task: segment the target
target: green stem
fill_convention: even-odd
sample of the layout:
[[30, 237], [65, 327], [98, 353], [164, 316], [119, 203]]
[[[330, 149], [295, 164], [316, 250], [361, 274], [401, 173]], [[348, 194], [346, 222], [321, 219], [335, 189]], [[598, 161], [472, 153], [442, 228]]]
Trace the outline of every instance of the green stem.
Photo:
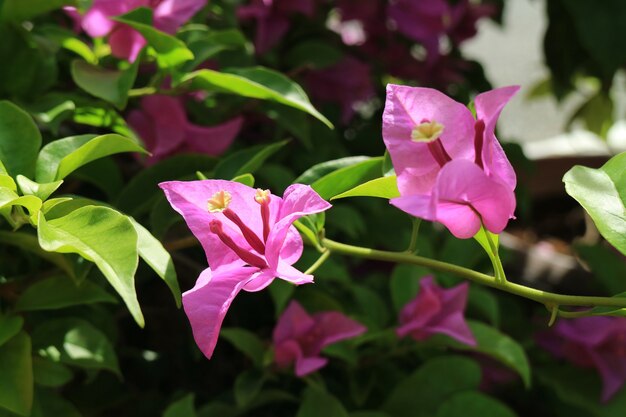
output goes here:
[[506, 277], [499, 254], [499, 251], [497, 246], [493, 240], [490, 233], [485, 229], [485, 233], [486, 239], [490, 247], [492, 252], [494, 255], [492, 259], [495, 277], [498, 282], [503, 283], [507, 282]]
[[303, 273], [306, 274], [311, 274], [315, 272], [328, 258], [330, 256], [331, 252], [331, 251], [327, 249], [325, 250], [324, 250], [319, 258]]
[[[397, 252], [383, 251], [340, 243], [324, 238], [321, 242], [322, 246], [336, 253], [376, 260], [417, 265], [443, 272], [451, 273], [466, 279], [541, 303], [545, 305], [576, 306], [586, 306], [590, 307], [599, 306], [626, 308], [626, 297], [606, 297], [586, 296], [564, 295], [540, 290], [507, 281], [499, 282], [495, 277], [472, 270], [464, 267], [403, 252]], [[559, 315], [568, 314], [577, 314], [581, 312], [559, 312]]]
[[408, 248], [407, 248], [406, 252], [412, 253], [416, 253], [417, 251], [417, 245], [419, 229], [421, 223], [421, 219], [417, 218], [412, 218], [412, 229], [411, 236]]

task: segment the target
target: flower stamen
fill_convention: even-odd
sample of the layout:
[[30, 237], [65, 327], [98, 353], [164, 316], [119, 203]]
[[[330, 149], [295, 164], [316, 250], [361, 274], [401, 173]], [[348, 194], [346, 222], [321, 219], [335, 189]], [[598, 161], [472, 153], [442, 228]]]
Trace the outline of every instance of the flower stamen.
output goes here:
[[222, 224], [219, 220], [212, 220], [209, 224], [210, 231], [217, 236], [223, 243], [237, 254], [243, 261], [252, 266], [260, 268], [267, 268], [266, 262], [260, 257], [241, 247], [229, 236], [224, 232]]
[[266, 242], [268, 237], [270, 228], [269, 221], [269, 216], [270, 214], [269, 209], [269, 205], [271, 198], [271, 194], [269, 190], [257, 189], [254, 197], [256, 202], [260, 205], [260, 209], [263, 227], [263, 241]]

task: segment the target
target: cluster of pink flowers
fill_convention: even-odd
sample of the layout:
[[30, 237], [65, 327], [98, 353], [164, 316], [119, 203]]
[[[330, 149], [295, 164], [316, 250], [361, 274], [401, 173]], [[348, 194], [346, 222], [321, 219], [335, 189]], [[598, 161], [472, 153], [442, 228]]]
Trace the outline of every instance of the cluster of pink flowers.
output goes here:
[[504, 87], [481, 94], [475, 97], [476, 119], [468, 108], [434, 89], [402, 86], [390, 84], [387, 88], [387, 98], [383, 119], [383, 138], [392, 160], [397, 175], [400, 197], [392, 199], [390, 203], [413, 216], [442, 223], [458, 238], [472, 238], [482, 225], [491, 232], [500, 233], [514, 216], [516, 175], [494, 133], [497, 119], [504, 106], [520, 87]]
[[81, 15], [75, 7], [65, 7], [66, 12], [74, 19], [77, 29], [83, 29], [90, 37], [107, 37], [113, 56], [134, 62], [142, 48], [146, 45], [146, 41], [141, 34], [129, 26], [115, 21], [112, 18], [129, 12], [140, 7], [146, 7], [153, 10], [153, 23], [156, 28], [166, 33], [173, 34], [184, 24], [188, 22], [200, 9], [206, 5], [208, 0], [94, 0], [88, 11]]

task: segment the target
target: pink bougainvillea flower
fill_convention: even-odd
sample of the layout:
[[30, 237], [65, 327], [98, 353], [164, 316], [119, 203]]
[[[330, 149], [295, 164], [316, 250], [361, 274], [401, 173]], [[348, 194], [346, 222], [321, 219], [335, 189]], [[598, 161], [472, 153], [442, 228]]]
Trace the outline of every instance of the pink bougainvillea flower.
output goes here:
[[139, 7], [147, 7], [153, 9], [153, 23], [156, 28], [170, 34], [174, 34], [178, 28], [188, 21], [206, 4], [208, 0], [94, 0], [88, 11], [83, 16], [73, 7], [65, 7], [66, 11], [83, 30], [91, 37], [99, 37], [108, 36], [112, 54], [117, 57], [134, 62], [142, 48], [146, 45], [146, 41], [141, 34], [127, 25], [114, 21], [112, 18], [129, 12]]
[[325, 201], [309, 186], [294, 184], [287, 188], [282, 198], [271, 194], [268, 190], [255, 189], [236, 182], [220, 180], [166, 182], [159, 184], [173, 208], [182, 215], [191, 231], [200, 242], [206, 254], [209, 267], [201, 273], [194, 287], [183, 294], [183, 306], [190, 322], [197, 345], [208, 359], [212, 355], [223, 319], [233, 300], [240, 290], [257, 291], [264, 289], [277, 277], [299, 285], [312, 282], [314, 277], [299, 271], [292, 266], [301, 256], [303, 248], [302, 240], [292, 223], [302, 216], [321, 212], [330, 208], [330, 204]]
[[514, 190], [516, 183], [515, 173], [495, 136], [495, 126], [501, 110], [519, 88], [515, 86], [499, 88], [479, 95], [475, 98], [476, 120], [466, 107], [433, 89], [392, 85], [387, 86], [387, 100], [383, 117], [383, 138], [388, 149], [398, 178], [398, 187], [401, 197], [390, 200], [392, 204], [411, 214], [428, 220], [442, 222], [456, 237], [465, 238], [473, 236], [480, 228], [481, 222], [491, 232], [500, 233], [513, 215], [515, 204]]
[[243, 119], [240, 117], [236, 117], [222, 124], [213, 126], [202, 126], [193, 124], [188, 121], [181, 98], [162, 95], [152, 95], [142, 98], [140, 109], [132, 111], [128, 117], [128, 123], [133, 128], [143, 141], [146, 147], [153, 155], [146, 162], [150, 164], [176, 153], [183, 152], [194, 152], [217, 156], [226, 150], [240, 131]]
[[326, 365], [329, 360], [320, 356], [321, 350], [328, 345], [363, 334], [367, 329], [359, 323], [336, 311], [321, 312], [311, 315], [306, 312], [298, 302], [292, 301], [283, 313], [279, 319], [273, 333], [273, 340], [275, 347], [275, 360], [279, 367], [286, 367], [295, 362], [295, 372], [297, 376], [302, 377], [319, 369]]
[[472, 346], [476, 346], [476, 341], [464, 318], [464, 311], [467, 301], [469, 287], [466, 282], [449, 289], [443, 289], [436, 284], [430, 275], [421, 279], [419, 294], [401, 310], [399, 319], [400, 325], [396, 331], [399, 337], [409, 336], [418, 341], [424, 340], [435, 334], [445, 334], [462, 343]]
[[341, 109], [341, 119], [344, 124], [348, 124], [355, 112], [355, 105], [366, 101], [370, 99], [376, 94], [371, 79], [369, 66], [354, 58], [350, 57], [346, 57], [337, 63], [329, 67], [313, 71], [308, 74], [307, 81], [311, 95], [315, 100], [333, 102], [338, 103]]
[[626, 381], [626, 318], [620, 317], [584, 317], [580, 318], [558, 321], [552, 329], [538, 335], [537, 340], [538, 344], [558, 357], [566, 359], [581, 367], [595, 368], [599, 372], [603, 382], [602, 400], [607, 401], [620, 390]]
[[309, 17], [313, 16], [315, 8], [315, 0], [252, 0], [249, 5], [240, 6], [237, 11], [238, 17], [242, 20], [256, 20], [255, 50], [259, 54], [266, 52], [274, 46], [288, 31], [292, 20], [293, 15], [300, 14]]

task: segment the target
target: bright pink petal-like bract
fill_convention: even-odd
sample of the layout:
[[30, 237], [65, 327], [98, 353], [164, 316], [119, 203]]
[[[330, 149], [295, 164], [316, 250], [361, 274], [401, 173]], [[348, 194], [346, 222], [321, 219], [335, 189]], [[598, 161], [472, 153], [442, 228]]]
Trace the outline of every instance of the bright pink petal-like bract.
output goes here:
[[207, 257], [209, 268], [203, 272], [193, 289], [183, 294], [183, 305], [191, 323], [197, 344], [208, 359], [212, 355], [222, 321], [232, 301], [240, 290], [259, 291], [269, 285], [276, 277], [298, 284], [311, 283], [314, 277], [302, 273], [291, 266], [302, 252], [302, 241], [292, 223], [304, 215], [318, 213], [330, 208], [330, 204], [325, 201], [307, 185], [293, 184], [285, 192], [283, 198], [273, 195], [267, 190], [254, 189], [236, 182], [221, 180], [204, 180], [200, 181], [172, 181], [159, 184], [173, 208], [182, 215], [192, 232], [202, 245]]

